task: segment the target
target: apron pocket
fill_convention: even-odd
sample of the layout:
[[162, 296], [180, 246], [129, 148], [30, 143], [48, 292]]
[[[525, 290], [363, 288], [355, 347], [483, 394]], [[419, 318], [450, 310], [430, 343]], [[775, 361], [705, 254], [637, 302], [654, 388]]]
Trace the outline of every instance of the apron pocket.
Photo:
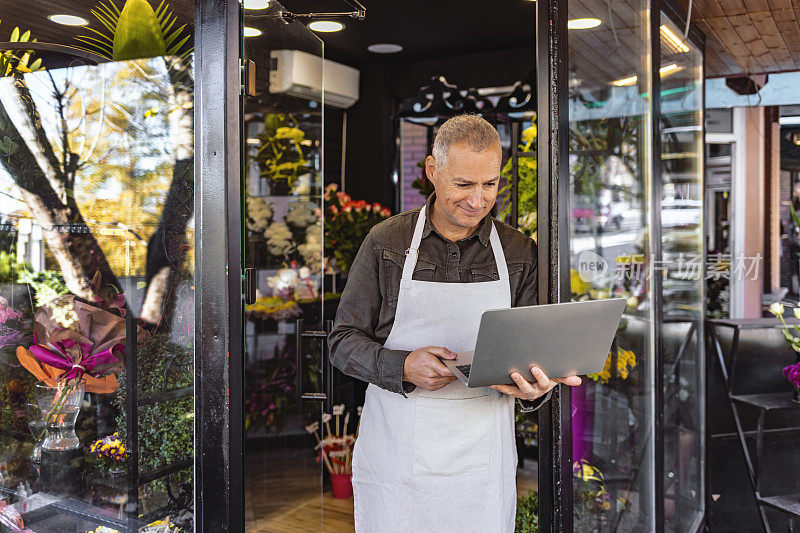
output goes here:
[[412, 475], [439, 475], [443, 476], [466, 475], [489, 475], [490, 445], [490, 428], [495, 426], [491, 414], [491, 399], [487, 396], [464, 399], [441, 399], [419, 396], [416, 400], [414, 419], [413, 452]]

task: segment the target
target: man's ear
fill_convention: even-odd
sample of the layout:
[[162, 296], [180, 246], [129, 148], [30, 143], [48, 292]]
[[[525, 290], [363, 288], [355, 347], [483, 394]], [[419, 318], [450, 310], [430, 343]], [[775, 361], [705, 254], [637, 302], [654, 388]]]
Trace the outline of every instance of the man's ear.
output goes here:
[[434, 178], [434, 174], [436, 170], [436, 162], [433, 156], [430, 155], [426, 157], [425, 164], [425, 170], [427, 178], [433, 183], [435, 184]]

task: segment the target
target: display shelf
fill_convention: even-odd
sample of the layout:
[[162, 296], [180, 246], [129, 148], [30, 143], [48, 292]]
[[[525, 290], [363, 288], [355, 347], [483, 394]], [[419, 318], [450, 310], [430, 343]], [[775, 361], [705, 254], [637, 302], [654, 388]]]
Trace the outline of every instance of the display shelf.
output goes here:
[[758, 500], [760, 504], [765, 505], [795, 517], [800, 517], [800, 493], [797, 494], [761, 497]]
[[148, 395], [140, 397], [138, 405], [143, 406], [150, 405], [164, 401], [186, 397], [192, 396], [194, 392], [194, 387], [191, 386], [181, 388]]
[[731, 395], [731, 399], [738, 402], [769, 411], [779, 409], [795, 409], [800, 408], [800, 403], [792, 401], [792, 392], [780, 392], [778, 393], [755, 394], [737, 395]]
[[[716, 355], [719, 370], [725, 387], [736, 428], [736, 432], [744, 457], [747, 472], [763, 531], [767, 533], [771, 531], [765, 508], [770, 507], [791, 516], [800, 516], [800, 497], [796, 495], [777, 495], [765, 497], [761, 495], [761, 479], [766, 417], [767, 413], [782, 410], [799, 409], [800, 405], [792, 401], [792, 392], [787, 392], [752, 394], [735, 394], [733, 390], [734, 376], [738, 361], [740, 331], [745, 330], [777, 329], [783, 327], [783, 322], [773, 318], [760, 319], [712, 319], [707, 322], [707, 326], [710, 344]], [[756, 409], [758, 413], [755, 432], [745, 430], [741, 418], [740, 407]], [[729, 356], [726, 358], [716, 332], [720, 327], [733, 329]], [[751, 453], [746, 438], [755, 433], [755, 454]], [[797, 323], [797, 320], [786, 320], [787, 324]], [[710, 435], [711, 439], [717, 435]]]

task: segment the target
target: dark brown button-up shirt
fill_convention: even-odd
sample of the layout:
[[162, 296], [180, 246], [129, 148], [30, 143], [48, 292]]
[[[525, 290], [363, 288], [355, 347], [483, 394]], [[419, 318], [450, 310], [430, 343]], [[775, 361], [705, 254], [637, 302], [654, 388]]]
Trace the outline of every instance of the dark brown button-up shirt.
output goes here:
[[[404, 362], [409, 351], [388, 349], [383, 346], [393, 326], [406, 250], [410, 245], [420, 208], [394, 216], [375, 226], [365, 238], [349, 271], [347, 283], [341, 298], [333, 330], [329, 337], [332, 364], [346, 374], [401, 394], [412, 391], [413, 385], [402, 381]], [[537, 253], [534, 241], [508, 225], [487, 215], [471, 236], [454, 242], [441, 235], [432, 224], [430, 216], [426, 218], [413, 279], [425, 281], [463, 283], [499, 280], [499, 276], [489, 240], [492, 224], [496, 226], [506, 259], [510, 281], [512, 307], [537, 304]], [[435, 194], [427, 199], [427, 213], [431, 212]]]

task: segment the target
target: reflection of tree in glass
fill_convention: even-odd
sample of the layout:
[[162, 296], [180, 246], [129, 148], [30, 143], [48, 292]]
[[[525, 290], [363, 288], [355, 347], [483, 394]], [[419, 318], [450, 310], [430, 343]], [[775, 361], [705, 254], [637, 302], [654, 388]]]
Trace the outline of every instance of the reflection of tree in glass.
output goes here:
[[58, 263], [70, 292], [91, 300], [92, 292], [90, 281], [95, 272], [100, 271], [104, 282], [120, 288], [115, 275], [145, 275], [148, 284], [141, 318], [153, 324], [171, 313], [174, 303], [170, 301], [174, 286], [185, 277], [186, 230], [193, 208], [192, 143], [192, 84], [181, 61], [175, 58], [159, 59], [58, 70], [6, 79], [0, 91], [0, 135], [14, 143], [14, 150], [0, 153], [0, 163], [16, 183], [30, 214], [43, 229], [49, 250]]

